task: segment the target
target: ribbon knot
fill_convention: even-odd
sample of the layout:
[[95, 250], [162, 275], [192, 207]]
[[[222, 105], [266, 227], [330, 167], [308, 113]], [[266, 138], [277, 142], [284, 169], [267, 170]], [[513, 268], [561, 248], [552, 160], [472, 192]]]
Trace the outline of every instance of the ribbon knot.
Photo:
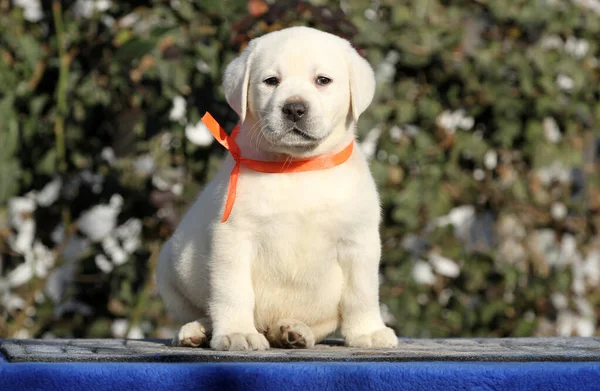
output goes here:
[[216, 120], [207, 112], [201, 119], [218, 142], [230, 151], [235, 163], [230, 175], [227, 198], [221, 222], [225, 222], [230, 215], [235, 201], [237, 185], [241, 164], [255, 171], [266, 173], [291, 173], [313, 171], [327, 169], [340, 165], [349, 159], [353, 151], [354, 141], [350, 142], [348, 146], [338, 153], [306, 159], [294, 160], [286, 162], [276, 162], [247, 159], [243, 158], [240, 149], [235, 140], [240, 130], [239, 124], [235, 126], [231, 134], [229, 136]]

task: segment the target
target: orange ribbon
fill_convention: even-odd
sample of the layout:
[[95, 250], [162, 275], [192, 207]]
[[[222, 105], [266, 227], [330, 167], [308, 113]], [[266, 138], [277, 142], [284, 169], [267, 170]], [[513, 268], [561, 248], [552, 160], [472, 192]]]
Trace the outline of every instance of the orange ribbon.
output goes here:
[[230, 136], [225, 131], [213, 117], [207, 112], [202, 118], [202, 122], [207, 126], [211, 133], [219, 143], [229, 150], [235, 162], [235, 165], [230, 175], [228, 193], [223, 216], [221, 221], [226, 222], [232, 210], [235, 201], [237, 184], [241, 164], [255, 171], [266, 173], [294, 173], [321, 170], [331, 168], [339, 165], [347, 161], [351, 155], [353, 151], [354, 142], [353, 141], [339, 153], [288, 162], [276, 162], [255, 160], [242, 158], [240, 149], [235, 140], [240, 130], [239, 124], [233, 130]]

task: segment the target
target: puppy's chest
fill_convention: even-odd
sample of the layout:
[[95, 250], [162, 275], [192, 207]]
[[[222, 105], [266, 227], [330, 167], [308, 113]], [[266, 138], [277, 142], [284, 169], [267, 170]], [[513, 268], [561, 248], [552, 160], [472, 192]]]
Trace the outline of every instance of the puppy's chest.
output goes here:
[[360, 208], [362, 203], [359, 186], [356, 179], [345, 170], [335, 169], [304, 173], [284, 174], [267, 174], [251, 172], [242, 173], [239, 185], [236, 203], [240, 203], [243, 216], [251, 222], [264, 223], [288, 222], [310, 228], [306, 225], [341, 224], [351, 216], [347, 212]]
[[360, 221], [364, 204], [360, 197], [356, 196], [358, 192], [356, 180], [342, 172], [330, 172], [306, 173], [290, 175], [257, 175], [240, 185], [238, 199], [242, 216], [258, 247], [258, 255], [255, 265], [255, 271], [260, 271], [261, 279], [276, 280], [317, 283], [321, 277], [337, 273], [337, 245]]

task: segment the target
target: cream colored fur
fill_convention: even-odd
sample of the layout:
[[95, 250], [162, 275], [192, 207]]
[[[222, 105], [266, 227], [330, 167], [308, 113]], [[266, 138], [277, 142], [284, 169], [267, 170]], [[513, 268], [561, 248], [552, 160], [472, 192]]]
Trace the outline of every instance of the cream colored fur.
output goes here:
[[[394, 332], [383, 324], [379, 308], [378, 287], [380, 206], [377, 192], [366, 159], [356, 146], [348, 162], [331, 169], [293, 174], [262, 174], [242, 167], [232, 214], [226, 222], [221, 221], [230, 173], [234, 163], [230, 156], [225, 160], [216, 176], [204, 189], [160, 254], [157, 275], [158, 288], [168, 310], [183, 326], [174, 340], [180, 345], [197, 346], [207, 343], [216, 350], [263, 350], [270, 346], [293, 347], [310, 347], [339, 328], [348, 347], [392, 347], [398, 345]], [[253, 40], [240, 56], [227, 67], [224, 78], [224, 90], [229, 104], [240, 116], [241, 130], [238, 140], [244, 157], [265, 160], [282, 160], [338, 152], [354, 139], [356, 121], [373, 99], [375, 83], [372, 69], [344, 39], [310, 28], [296, 27], [272, 33]], [[281, 106], [290, 99], [305, 101], [309, 107], [303, 130], [319, 141], [307, 147], [301, 137], [290, 133], [290, 125], [281, 114]], [[333, 80], [328, 86], [315, 83], [317, 76], [325, 76]], [[263, 81], [270, 77], [279, 77], [280, 85], [272, 87]]]

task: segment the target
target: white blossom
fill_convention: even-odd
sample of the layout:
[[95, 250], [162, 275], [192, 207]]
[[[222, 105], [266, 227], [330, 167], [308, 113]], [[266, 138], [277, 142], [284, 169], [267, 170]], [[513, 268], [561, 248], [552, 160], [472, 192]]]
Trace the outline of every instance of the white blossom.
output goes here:
[[60, 177], [53, 178], [53, 180], [46, 184], [42, 190], [36, 195], [37, 202], [40, 206], [45, 207], [52, 205], [59, 197], [62, 186], [62, 181]]
[[73, 13], [78, 16], [86, 18], [90, 18], [95, 12], [105, 12], [110, 8], [111, 4], [111, 0], [77, 0], [73, 7]]
[[563, 74], [559, 74], [557, 77], [556, 82], [558, 86], [561, 90], [567, 91], [567, 92], [572, 90], [574, 86], [574, 82], [572, 78], [568, 76]]
[[498, 251], [500, 258], [501, 262], [505, 262], [509, 264], [521, 266], [525, 268], [526, 263], [528, 256], [527, 252], [525, 248], [519, 241], [512, 237], [509, 237], [501, 242]]
[[116, 226], [117, 218], [118, 214], [120, 213], [123, 202], [122, 196], [116, 194], [111, 197], [109, 204], [105, 204], [97, 205], [83, 213], [79, 219], [78, 227], [91, 241], [96, 242], [102, 241]]
[[576, 238], [571, 234], [566, 234], [562, 236], [560, 251], [561, 249], [561, 258], [565, 260], [565, 263], [571, 263], [575, 259], [579, 259], [581, 258], [577, 248]]
[[101, 174], [93, 174], [90, 170], [86, 169], [81, 172], [78, 179], [76, 178], [71, 186], [76, 188], [76, 189], [80, 186], [82, 182], [88, 184], [92, 190], [95, 194], [99, 194], [103, 190], [104, 176]]
[[569, 36], [566, 41], [564, 47], [566, 52], [570, 54], [577, 59], [581, 59], [585, 57], [588, 52], [589, 48], [589, 42], [584, 39], [578, 39], [572, 36]]
[[207, 126], [201, 121], [198, 121], [195, 125], [191, 124], [186, 125], [185, 130], [185, 134], [187, 139], [194, 144], [200, 146], [205, 147], [209, 146], [214, 142], [214, 138]]
[[108, 259], [104, 254], [97, 254], [95, 258], [95, 263], [98, 268], [103, 272], [105, 273], [109, 273], [113, 270], [114, 266]]
[[558, 313], [556, 322], [557, 332], [558, 336], [564, 337], [568, 337], [572, 336], [575, 328], [576, 314], [569, 310], [563, 310]]
[[169, 114], [169, 120], [179, 122], [183, 124], [184, 123], [187, 110], [186, 105], [186, 99], [181, 96], [175, 96], [173, 99], [173, 104]]
[[101, 156], [103, 160], [104, 160], [111, 165], [116, 161], [116, 157], [113, 148], [109, 147], [104, 147], [101, 152]]
[[26, 251], [24, 255], [25, 260], [10, 272], [7, 277], [8, 283], [10, 287], [18, 287], [28, 282], [35, 276], [42, 278], [45, 277], [54, 265], [55, 261], [55, 253], [42, 244], [40, 241], [35, 241], [31, 248]]
[[496, 168], [498, 160], [498, 155], [496, 151], [494, 150], [490, 150], [485, 153], [483, 161], [485, 166], [488, 170], [492, 170]]
[[377, 19], [377, 12], [374, 10], [370, 8], [364, 11], [364, 14], [365, 18], [371, 21], [373, 21]]
[[400, 141], [403, 135], [403, 131], [402, 128], [401, 128], [396, 125], [395, 125], [389, 130], [391, 140], [394, 142], [396, 142]]
[[590, 318], [578, 317], [575, 324], [575, 329], [578, 336], [583, 337], [592, 337], [595, 335], [596, 327], [596, 322]]
[[556, 202], [551, 205], [551, 215], [553, 219], [559, 221], [564, 220], [564, 219], [567, 215], [567, 208], [563, 203], [559, 202]]
[[568, 184], [571, 179], [571, 170], [560, 161], [556, 161], [548, 166], [537, 169], [537, 175], [543, 185], [550, 185], [554, 180], [562, 184]]
[[129, 323], [127, 319], [116, 319], [112, 322], [111, 329], [113, 337], [118, 338], [123, 338], [125, 335], [129, 326]]
[[436, 223], [437, 226], [445, 226], [450, 224], [456, 229], [460, 230], [465, 228], [471, 224], [475, 216], [475, 210], [474, 206], [470, 205], [464, 205], [453, 208], [448, 215], [437, 218]]
[[434, 284], [436, 279], [433, 273], [432, 268], [430, 264], [422, 260], [419, 260], [415, 262], [412, 270], [412, 274], [413, 278], [417, 283], [426, 285], [430, 285]]
[[131, 12], [119, 20], [119, 27], [124, 28], [129, 28], [135, 25], [139, 21], [140, 17], [136, 12]]
[[575, 335], [583, 337], [591, 337], [595, 334], [596, 326], [595, 311], [587, 301], [582, 298], [578, 298], [575, 302], [578, 308], [578, 314], [566, 308], [559, 311], [557, 318], [557, 335], [564, 337], [569, 337]]
[[479, 168], [478, 168], [473, 171], [473, 178], [477, 181], [481, 181], [485, 179], [485, 171]]
[[564, 45], [564, 43], [561, 37], [557, 35], [546, 35], [540, 39], [540, 46], [544, 49], [548, 50], [557, 49], [563, 49]]
[[115, 23], [115, 18], [109, 15], [103, 15], [101, 18], [101, 22], [106, 26], [109, 28], [112, 28]]
[[126, 337], [129, 339], [143, 339], [145, 336], [144, 332], [141, 327], [137, 325], [133, 325], [130, 330]]
[[[119, 266], [127, 262], [130, 255], [138, 249], [141, 245], [141, 237], [142, 224], [141, 220], [132, 218], [128, 220], [122, 225], [117, 228], [114, 232], [104, 238], [102, 242], [102, 248], [109, 257], [115, 266]], [[103, 263], [103, 259], [96, 259], [96, 263], [100, 262], [103, 265], [97, 265], [103, 270], [109, 268]]]
[[25, 222], [31, 220], [31, 214], [36, 210], [36, 206], [35, 201], [33, 197], [12, 197], [8, 202], [8, 215], [7, 215], [9, 223], [15, 230], [20, 230]]
[[550, 298], [553, 305], [557, 310], [564, 310], [568, 308], [568, 300], [566, 296], [564, 294], [560, 293], [553, 293]]
[[152, 183], [158, 190], [165, 191], [170, 191], [172, 186], [168, 181], [164, 179], [159, 175], [155, 174], [152, 178]]
[[389, 62], [385, 61], [377, 65], [375, 72], [376, 77], [379, 82], [386, 83], [392, 82], [394, 78], [396, 73], [396, 69], [395, 65]]
[[431, 253], [429, 256], [429, 262], [433, 265], [433, 269], [439, 274], [447, 277], [454, 278], [458, 277], [460, 273], [460, 268], [458, 264], [454, 261], [450, 259], [437, 254]]
[[26, 329], [21, 329], [17, 331], [14, 336], [15, 339], [30, 339], [31, 337], [31, 336], [30, 332]]
[[453, 112], [446, 110], [439, 115], [436, 120], [437, 125], [443, 128], [450, 133], [454, 133], [458, 129], [467, 130], [471, 130], [474, 125], [474, 118], [466, 116], [464, 110], [460, 109]]
[[14, 0], [14, 5], [23, 9], [24, 13], [24, 17], [27, 21], [35, 23], [40, 21], [43, 17], [43, 11], [42, 6], [40, 0]]
[[560, 130], [556, 121], [553, 117], [546, 117], [543, 121], [543, 129], [545, 138], [550, 142], [554, 144], [559, 143], [562, 137]]
[[171, 188], [172, 193], [176, 195], [176, 196], [180, 196], [183, 194], [183, 190], [184, 190], [183, 184], [179, 183], [175, 183]]
[[389, 130], [391, 140], [394, 142], [399, 142], [402, 138], [405, 135], [409, 137], [415, 137], [420, 130], [418, 126], [412, 124], [408, 124], [401, 127], [395, 125]]
[[18, 287], [26, 283], [32, 279], [34, 275], [34, 269], [31, 263], [24, 262], [20, 264], [8, 273], [7, 277], [8, 283], [10, 287]]
[[5, 291], [2, 296], [0, 303], [2, 308], [10, 312], [17, 310], [21, 310], [26, 306], [26, 301], [21, 297], [9, 291]]
[[211, 69], [207, 62], [203, 60], [198, 60], [196, 63], [196, 69], [200, 72], [206, 74], [210, 73]]
[[474, 118], [472, 117], [463, 117], [460, 121], [458, 126], [462, 129], [465, 130], [470, 130], [473, 128], [474, 124]]
[[44, 245], [38, 240], [36, 240], [31, 251], [25, 254], [25, 262], [30, 264], [34, 266], [34, 271], [36, 276], [42, 278], [46, 277], [49, 272], [55, 264], [56, 257], [55, 253]]
[[585, 276], [588, 280], [593, 286], [597, 286], [600, 282], [600, 251], [594, 250], [590, 251], [585, 259], [583, 266], [583, 272]]
[[448, 303], [450, 299], [453, 295], [453, 290], [448, 288], [447, 288], [443, 290], [442, 291], [438, 297], [438, 301], [440, 304], [441, 305], [445, 307]]
[[116, 229], [116, 234], [118, 238], [120, 238], [123, 244], [123, 249], [129, 254], [131, 254], [140, 248], [141, 244], [142, 222], [140, 219], [135, 218], [131, 218], [123, 224]]
[[112, 235], [108, 235], [103, 239], [102, 243], [102, 247], [105, 252], [109, 255], [112, 261], [116, 265], [121, 265], [127, 262], [128, 258], [128, 254], [121, 248], [116, 238]]
[[419, 133], [420, 129], [417, 125], [411, 124], [405, 124], [402, 129], [404, 133], [411, 137], [415, 137]]
[[16, 252], [20, 254], [24, 254], [31, 250], [35, 238], [36, 224], [34, 220], [31, 218], [22, 222], [18, 230], [16, 235], [11, 235], [8, 240], [10, 247]]

